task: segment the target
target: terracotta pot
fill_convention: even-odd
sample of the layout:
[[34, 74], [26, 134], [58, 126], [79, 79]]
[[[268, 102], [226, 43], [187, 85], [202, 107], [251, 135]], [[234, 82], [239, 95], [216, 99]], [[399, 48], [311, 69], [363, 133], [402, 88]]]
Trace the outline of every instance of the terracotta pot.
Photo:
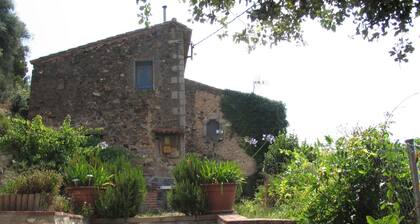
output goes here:
[[202, 187], [206, 195], [206, 197], [209, 207], [209, 213], [229, 213], [233, 212], [233, 206], [235, 198], [236, 190], [236, 184], [228, 183], [224, 184], [203, 184]]
[[0, 211], [44, 211], [48, 209], [49, 205], [51, 205], [51, 197], [47, 194], [42, 194], [38, 193], [36, 194], [8, 194], [0, 195]]
[[71, 199], [74, 204], [81, 205], [85, 202], [91, 205], [93, 205], [98, 195], [100, 190], [98, 187], [92, 186], [78, 186], [76, 187], [68, 187], [66, 188], [66, 192], [70, 195]]

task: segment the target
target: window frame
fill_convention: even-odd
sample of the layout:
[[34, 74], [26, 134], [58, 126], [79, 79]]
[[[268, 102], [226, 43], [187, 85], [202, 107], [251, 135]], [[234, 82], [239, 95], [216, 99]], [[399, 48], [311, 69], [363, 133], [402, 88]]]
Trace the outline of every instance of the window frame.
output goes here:
[[[155, 69], [155, 65], [154, 60], [150, 59], [147, 59], [143, 60], [135, 60], [133, 64], [133, 68], [134, 84], [134, 89], [139, 92], [150, 91], [154, 90], [155, 88], [155, 78], [156, 74]], [[137, 84], [138, 79], [137, 72], [137, 66], [140, 64], [145, 64], [143, 65], [149, 64], [150, 62], [151, 68], [151, 88], [139, 88], [139, 86]]]

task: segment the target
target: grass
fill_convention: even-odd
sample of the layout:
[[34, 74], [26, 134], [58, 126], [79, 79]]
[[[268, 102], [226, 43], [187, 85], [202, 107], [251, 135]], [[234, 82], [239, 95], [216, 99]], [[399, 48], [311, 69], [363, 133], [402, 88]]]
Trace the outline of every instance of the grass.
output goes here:
[[296, 210], [292, 208], [293, 206], [288, 205], [273, 207], [265, 207], [260, 203], [256, 201], [250, 200], [244, 200], [234, 206], [237, 213], [243, 216], [250, 218], [260, 218], [283, 219], [287, 219], [300, 220], [299, 215]]

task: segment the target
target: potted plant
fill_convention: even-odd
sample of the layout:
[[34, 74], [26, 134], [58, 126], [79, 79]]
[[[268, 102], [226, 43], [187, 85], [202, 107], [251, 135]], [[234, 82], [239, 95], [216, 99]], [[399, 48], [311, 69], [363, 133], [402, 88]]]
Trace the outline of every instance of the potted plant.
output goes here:
[[77, 156], [71, 160], [64, 170], [65, 178], [66, 191], [70, 196], [75, 206], [80, 206], [86, 203], [90, 205], [93, 205], [98, 195], [100, 190], [105, 186], [110, 183], [112, 176], [105, 168], [104, 165], [98, 162], [93, 163], [88, 161], [85, 157]]
[[51, 205], [54, 197], [57, 196], [63, 181], [61, 175], [53, 171], [32, 170], [21, 174], [14, 178], [7, 181], [0, 189], [0, 210], [5, 211], [28, 211], [47, 210]]
[[182, 160], [178, 162], [173, 172], [175, 181], [175, 185], [169, 196], [169, 201], [171, 206], [179, 211], [188, 215], [198, 215], [208, 213], [222, 213], [231, 212], [235, 198], [237, 188], [244, 179], [240, 169], [236, 163], [229, 161], [223, 161], [219, 162], [200, 158], [193, 154], [189, 154]]
[[225, 161], [203, 160], [201, 171], [200, 171], [202, 182], [201, 186], [205, 194], [208, 207], [209, 213], [226, 213], [233, 212], [233, 206], [236, 194], [237, 189], [244, 180], [242, 173], [238, 165], [231, 161]]

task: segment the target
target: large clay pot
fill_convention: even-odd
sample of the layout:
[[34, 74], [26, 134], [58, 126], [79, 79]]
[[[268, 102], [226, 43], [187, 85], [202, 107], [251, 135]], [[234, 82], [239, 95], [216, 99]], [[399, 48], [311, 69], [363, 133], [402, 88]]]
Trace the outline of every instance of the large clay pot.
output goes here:
[[209, 213], [229, 213], [233, 212], [233, 207], [235, 198], [236, 190], [236, 184], [228, 183], [224, 184], [203, 184], [202, 187], [206, 195], [206, 197], [209, 207]]
[[73, 203], [77, 205], [81, 205], [85, 203], [85, 202], [91, 205], [93, 205], [99, 193], [99, 191], [98, 187], [92, 186], [79, 186], [75, 187], [67, 187], [66, 190], [67, 192], [70, 196]]

